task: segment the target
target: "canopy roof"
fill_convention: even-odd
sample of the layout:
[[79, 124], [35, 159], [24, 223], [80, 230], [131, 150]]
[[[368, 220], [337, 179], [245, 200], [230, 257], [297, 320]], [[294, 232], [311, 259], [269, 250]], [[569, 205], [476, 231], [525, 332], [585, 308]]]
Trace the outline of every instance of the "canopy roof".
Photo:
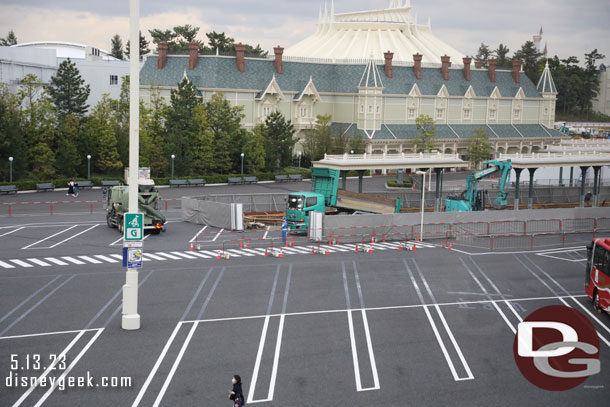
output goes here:
[[341, 170], [365, 170], [402, 169], [409, 168], [414, 170], [418, 169], [437, 168], [468, 168], [469, 163], [460, 159], [458, 154], [427, 153], [429, 154], [420, 153], [418, 154], [355, 154], [333, 155], [325, 155], [323, 160], [317, 161], [312, 164], [315, 167], [331, 168]]

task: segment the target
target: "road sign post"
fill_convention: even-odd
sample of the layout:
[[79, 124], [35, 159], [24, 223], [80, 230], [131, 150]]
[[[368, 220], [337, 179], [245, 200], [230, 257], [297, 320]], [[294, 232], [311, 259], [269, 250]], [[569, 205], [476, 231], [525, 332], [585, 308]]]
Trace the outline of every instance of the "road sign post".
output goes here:
[[[130, 52], [130, 85], [129, 100], [130, 104], [129, 131], [129, 166], [132, 170], [129, 174], [129, 215], [135, 216], [125, 216], [125, 244], [143, 240], [143, 219], [142, 214], [138, 214], [138, 202], [139, 194], [138, 181], [139, 155], [139, 130], [140, 76], [139, 72], [140, 56], [139, 47], [134, 45], [139, 43], [139, 0], [130, 0], [130, 41], [132, 45]], [[138, 330], [140, 326], [140, 316], [138, 312], [138, 269], [128, 267], [126, 274], [126, 282], [123, 288], [123, 303], [122, 328], [126, 330]], [[139, 227], [134, 226], [134, 220], [138, 221]]]

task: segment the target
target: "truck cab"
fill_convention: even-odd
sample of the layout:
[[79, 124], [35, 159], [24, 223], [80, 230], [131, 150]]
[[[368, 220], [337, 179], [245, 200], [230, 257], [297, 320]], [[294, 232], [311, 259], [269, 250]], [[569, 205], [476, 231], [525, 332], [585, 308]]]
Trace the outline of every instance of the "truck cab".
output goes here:
[[323, 195], [315, 192], [297, 192], [289, 194], [287, 198], [286, 217], [290, 230], [296, 231], [297, 230], [308, 230], [309, 226], [309, 212], [314, 211], [324, 213], [325, 211], [325, 201]]

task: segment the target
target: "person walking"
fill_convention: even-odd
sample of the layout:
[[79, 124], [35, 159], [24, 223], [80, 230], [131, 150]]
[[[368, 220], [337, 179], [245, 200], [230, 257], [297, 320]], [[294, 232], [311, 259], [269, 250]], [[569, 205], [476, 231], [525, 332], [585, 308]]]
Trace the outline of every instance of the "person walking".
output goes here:
[[245, 405], [245, 397], [243, 393], [242, 386], [241, 377], [237, 374], [232, 377], [233, 388], [231, 392], [229, 392], [228, 397], [234, 404], [232, 405], [235, 407], [241, 407]]
[[73, 195], [74, 197], [78, 197], [78, 192], [79, 188], [78, 185], [78, 181], [73, 180], [73, 190], [74, 194]]
[[74, 183], [75, 182], [71, 181], [69, 182], [68, 183], [68, 194], [67, 192], [66, 196], [70, 195], [74, 195]]

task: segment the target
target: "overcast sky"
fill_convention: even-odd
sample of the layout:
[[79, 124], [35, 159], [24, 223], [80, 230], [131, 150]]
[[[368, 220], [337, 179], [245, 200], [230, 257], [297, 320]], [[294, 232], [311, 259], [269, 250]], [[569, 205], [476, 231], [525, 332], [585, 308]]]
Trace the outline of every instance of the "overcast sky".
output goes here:
[[[474, 54], [482, 41], [494, 49], [501, 43], [508, 44], [511, 54], [543, 27], [543, 43], [548, 42], [549, 56], [558, 55], [561, 59], [574, 54], [582, 61], [584, 53], [596, 49], [607, 57], [604, 61], [608, 66], [610, 59], [610, 0], [513, 0], [505, 2], [484, 0], [412, 0], [412, 12], [424, 24], [430, 16], [433, 32], [441, 39], [468, 56]], [[237, 40], [255, 45], [259, 42], [263, 48], [269, 50], [278, 44], [287, 47], [314, 33], [321, 1], [265, 0], [172, 0], [141, 0], [141, 28], [148, 38], [148, 30], [154, 28], [170, 28], [177, 25], [189, 24], [201, 27], [200, 38], [205, 39], [205, 31], [225, 32]], [[20, 42], [51, 40], [84, 43], [110, 50], [110, 37], [118, 33], [126, 44], [129, 31], [128, 0], [85, 1], [81, 0], [0, 0], [0, 36], [5, 36], [9, 29], [14, 30]], [[335, 0], [336, 13], [386, 8], [390, 0]]]

